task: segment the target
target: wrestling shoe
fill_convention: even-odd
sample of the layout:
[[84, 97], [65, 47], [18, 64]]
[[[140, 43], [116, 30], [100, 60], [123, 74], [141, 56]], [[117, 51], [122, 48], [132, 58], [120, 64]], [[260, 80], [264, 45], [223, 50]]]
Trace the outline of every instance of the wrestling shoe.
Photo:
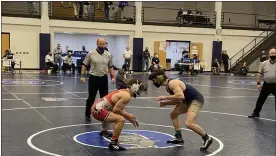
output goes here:
[[250, 118], [259, 118], [260, 116], [260, 115], [256, 113], [252, 113], [252, 114], [247, 117]]
[[184, 143], [183, 139], [174, 139], [172, 140], [168, 140], [167, 143], [174, 144], [183, 144]]
[[212, 143], [212, 139], [213, 140], [209, 135], [208, 138], [204, 140], [204, 138], [202, 142], [202, 148], [201, 146], [200, 151], [206, 151]]
[[123, 147], [122, 147], [118, 144], [118, 140], [111, 140], [110, 144], [109, 145], [109, 150], [118, 151], [124, 151], [127, 149]]
[[113, 135], [113, 133], [108, 131], [101, 131], [100, 134], [100, 136], [105, 137], [109, 139], [111, 139], [111, 138]]

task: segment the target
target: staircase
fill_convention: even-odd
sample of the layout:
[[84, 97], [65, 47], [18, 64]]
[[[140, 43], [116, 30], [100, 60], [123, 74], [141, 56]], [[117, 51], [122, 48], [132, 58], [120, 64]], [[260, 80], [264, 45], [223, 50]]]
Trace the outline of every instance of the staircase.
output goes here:
[[[274, 23], [265, 31], [263, 32], [237, 53], [232, 57], [230, 59], [230, 71], [235, 71], [239, 69], [244, 64], [242, 63], [246, 62], [248, 67], [250, 65], [258, 58], [260, 58], [261, 54], [261, 52], [263, 49], [267, 50], [271, 45], [275, 45], [276, 43], [276, 23]], [[266, 37], [261, 37], [264, 36]]]

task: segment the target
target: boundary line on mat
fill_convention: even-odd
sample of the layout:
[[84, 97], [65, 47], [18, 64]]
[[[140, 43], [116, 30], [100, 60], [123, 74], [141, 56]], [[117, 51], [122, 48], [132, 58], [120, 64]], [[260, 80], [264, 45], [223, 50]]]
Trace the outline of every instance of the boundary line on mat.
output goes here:
[[[248, 98], [256, 98], [259, 96], [205, 96], [204, 99], [231, 99]], [[133, 98], [134, 100], [137, 99], [153, 99], [157, 98], [157, 96], [155, 97], [139, 97]], [[79, 97], [77, 98], [65, 98], [63, 99], [69, 100], [86, 99], [88, 99], [83, 97]], [[38, 95], [34, 93], [29, 94], [27, 93], [14, 93], [12, 94], [19, 95]], [[19, 98], [17, 99], [1, 99], [4, 100], [23, 100], [26, 98]], [[50, 93], [48, 93], [39, 93], [40, 96], [41, 95], [45, 94], [46, 95]], [[5, 94], [1, 94], [4, 95], [11, 95], [8, 93], [3, 93]], [[52, 94], [65, 94], [63, 93], [51, 93]], [[268, 96], [268, 98], [272, 98], [275, 96]], [[77, 92], [70, 92], [67, 94], [75, 93]], [[54, 98], [62, 98], [60, 97], [51, 97]], [[31, 100], [36, 100], [34, 99], [28, 99]], [[28, 100], [27, 97], [26, 100]], [[35, 99], [38, 100], [40, 99]], [[79, 91], [78, 93], [80, 93]]]
[[[218, 88], [230, 89], [239, 90], [252, 90], [257, 91], [257, 89], [249, 88], [238, 88], [232, 87], [218, 86], [206, 85], [198, 84], [190, 83], [186, 83], [189, 84], [199, 86], [205, 87]], [[24, 74], [24, 75], [32, 78], [38, 80], [43, 80], [45, 79], [40, 79], [33, 76], [39, 76], [38, 77], [41, 75], [36, 75], [32, 76], [30, 75]], [[182, 79], [181, 76], [180, 78], [176, 78], [178, 79]], [[15, 85], [8, 85], [11, 86], [17, 86]], [[38, 85], [33, 85], [36, 86], [40, 86]], [[43, 86], [47, 86], [45, 85], [40, 85]], [[50, 85], [48, 86], [52, 86], [54, 85]], [[27, 85], [30, 86], [32, 85]], [[60, 85], [62, 85], [61, 83]]]
[[[239, 85], [250, 86], [256, 86], [256, 82], [255, 81], [257, 80], [253, 81], [253, 80], [249, 83], [244, 83], [234, 82], [237, 81], [242, 81], [242, 79], [240, 80], [228, 80], [227, 82], [231, 84]], [[255, 83], [250, 83], [253, 82]]]
[[[26, 108], [16, 108], [6, 109], [2, 109], [2, 111], [13, 111], [20, 110], [37, 109], [44, 109], [61, 108], [83, 108], [86, 106], [71, 106], [67, 105], [69, 106], [47, 106]], [[228, 113], [219, 112], [207, 111], [200, 111], [204, 113], [216, 114], [225, 115], [241, 117], [248, 118], [247, 116], [243, 115]], [[172, 108], [149, 107], [135, 106], [126, 106], [126, 108], [130, 108], [145, 109], [149, 109], [166, 110], [171, 110]], [[257, 118], [261, 120], [265, 120], [275, 122], [276, 120], [264, 118]]]
[[[139, 136], [144, 138], [150, 140], [150, 139], [140, 134], [132, 133], [130, 132], [137, 131], [144, 131], [153, 132], [166, 135], [170, 137], [174, 138], [174, 136], [170, 134], [165, 133], [157, 131], [149, 130], [147, 130], [143, 129], [145, 130], [139, 129], [135, 130], [131, 129], [127, 129], [125, 130], [129, 132], [124, 132], [124, 131], [123, 129], [121, 133], [125, 133], [130, 134], [139, 135]], [[109, 147], [99, 146], [93, 145], [84, 143], [79, 141], [78, 139], [77, 141], [77, 137], [81, 135], [95, 132], [101, 132], [99, 131], [90, 131], [88, 132], [80, 133], [76, 135], [73, 137], [74, 141], [75, 141], [80, 144], [87, 146], [101, 148], [107, 148]], [[173, 148], [178, 146], [182, 146], [183, 148], [183, 145], [178, 144], [174, 144], [174, 145], [163, 147], [156, 147], [160, 149], [169, 148]], [[103, 137], [103, 139], [109, 142], [111, 141], [105, 137]], [[139, 122], [140, 123], [142, 124], [140, 125], [146, 125], [145, 123]], [[140, 149], [142, 148], [137, 148], [133, 147], [135, 148], [129, 148], [132, 149]], [[127, 144], [124, 143], [120, 143], [125, 145]], [[131, 123], [127, 123], [125, 124], [129, 124]]]
[[[216, 78], [225, 78], [225, 76], [229, 76], [230, 78], [230, 76], [234, 78], [237, 78], [254, 79], [257, 74], [253, 75], [253, 74], [244, 77], [240, 76], [233, 76], [229, 74], [224, 74], [223, 72], [223, 74], [219, 76], [213, 75], [202, 75], [192, 76], [188, 75], [187, 77], [180, 77], [183, 78], [200, 78], [202, 77], [206, 78], [207, 76], [211, 78], [213, 77]], [[35, 76], [44, 77], [59, 77], [76, 78], [81, 78], [79, 77], [74, 77], [78, 75], [76, 75], [72, 77], [67, 76], [69, 75], [62, 76], [64, 75], [40, 75], [39, 76], [40, 72], [24, 72], [24, 74], [27, 74]], [[168, 75], [173, 76], [180, 76], [177, 74], [178, 72], [173, 73], [167, 72], [167, 73]], [[132, 75], [136, 75], [143, 74], [141, 73], [143, 72], [139, 73], [134, 72], [133, 74], [132, 72]], [[18, 76], [20, 75], [15, 75]]]
[[[59, 86], [65, 84], [61, 81], [49, 80], [44, 79], [46, 80], [40, 79], [18, 79], [20, 80], [12, 79], [2, 79], [1, 81], [1, 85], [4, 86], [10, 86], [8, 87], [13, 86]], [[54, 82], [54, 84], [47, 84], [43, 85], [39, 84], [38, 85], [30, 84], [13, 84], [15, 85], [9, 84], [2, 84], [2, 81], [8, 81], [6, 80], [19, 81], [27, 81], [25, 80], [29, 81], [36, 80], [42, 81], [46, 81], [46, 83], [49, 82]]]
[[[48, 123], [54, 127], [58, 127], [55, 124], [48, 119], [36, 109], [32, 107], [33, 106], [26, 101], [22, 99], [21, 101], [25, 104], [38, 115], [42, 118]], [[83, 147], [76, 143], [77, 146], [90, 156], [95, 156], [92, 154]], [[74, 143], [75, 143], [71, 137], [65, 132], [59, 129], [58, 129], [61, 134], [62, 134], [68, 138]], [[15, 94], [10, 91], [4, 86], [2, 87], [4, 88], [17, 99], [19, 99]]]
[[248, 88], [237, 88], [233, 87], [219, 86], [208, 85], [198, 84], [190, 83], [186, 83], [184, 84], [188, 84], [192, 85], [205, 87], [218, 88], [228, 89], [239, 90], [245, 90], [258, 91], [258, 89]]
[[[77, 95], [66, 90], [60, 87], [52, 86], [53, 87], [60, 89], [60, 90], [72, 95], [78, 97], [79, 98], [83, 98], [81, 96]], [[37, 80], [41, 80], [40, 79], [33, 76], [26, 75], [33, 78]]]
[[[29, 136], [27, 140], [27, 144], [33, 149], [42, 153], [54, 156], [63, 156], [57, 154], [48, 152], [39, 148], [32, 144], [32, 139], [36, 136], [45, 132], [51, 131], [53, 130], [66, 128], [70, 127], [74, 127], [90, 125], [100, 125], [103, 123], [92, 123], [90, 124], [86, 124], [70, 125], [57, 127], [43, 130]], [[210, 136], [218, 142], [219, 146], [219, 148], [213, 152], [205, 156], [213, 156], [223, 150], [224, 146], [223, 142], [217, 138], [211, 135]], [[173, 126], [161, 125], [155, 124], [151, 124], [141, 123], [141, 125], [152, 126], [159, 127], [174, 128]], [[183, 130], [184, 130], [191, 131], [185, 128], [180, 128]], [[124, 123], [127, 124], [132, 124], [130, 123]]]
[[[67, 94], [63, 92], [57, 92], [45, 93], [41, 93], [27, 92], [14, 92], [14, 94], [21, 95], [32, 95], [47, 94]], [[81, 94], [88, 93], [88, 91], [85, 91], [81, 92], [70, 92], [68, 93]], [[113, 91], [118, 89], [110, 89], [107, 91]], [[0, 93], [3, 95], [8, 94], [9, 96], [9, 93]]]

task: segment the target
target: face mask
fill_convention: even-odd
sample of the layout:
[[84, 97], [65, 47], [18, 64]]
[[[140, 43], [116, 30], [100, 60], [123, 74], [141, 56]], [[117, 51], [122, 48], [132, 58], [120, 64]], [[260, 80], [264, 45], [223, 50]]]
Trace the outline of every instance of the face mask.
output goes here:
[[270, 56], [270, 59], [274, 61], [276, 59], [276, 55], [272, 56]]
[[101, 54], [103, 54], [105, 49], [104, 47], [98, 47], [98, 52]]
[[158, 88], [162, 85], [158, 83], [153, 83], [154, 86]]

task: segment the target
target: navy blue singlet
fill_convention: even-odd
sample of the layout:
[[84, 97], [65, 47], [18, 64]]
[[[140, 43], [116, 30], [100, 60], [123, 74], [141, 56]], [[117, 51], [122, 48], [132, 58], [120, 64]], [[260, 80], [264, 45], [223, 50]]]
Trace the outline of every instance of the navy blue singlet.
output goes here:
[[[187, 101], [198, 100], [203, 102], [204, 99], [202, 94], [194, 88], [191, 86], [187, 84], [185, 84], [186, 88], [185, 91], [183, 91], [185, 98], [184, 100]], [[175, 93], [169, 89], [168, 85], [167, 85], [166, 89], [169, 94], [172, 95]], [[169, 85], [170, 80], [171, 80], [173, 79], [169, 79], [168, 82]]]

